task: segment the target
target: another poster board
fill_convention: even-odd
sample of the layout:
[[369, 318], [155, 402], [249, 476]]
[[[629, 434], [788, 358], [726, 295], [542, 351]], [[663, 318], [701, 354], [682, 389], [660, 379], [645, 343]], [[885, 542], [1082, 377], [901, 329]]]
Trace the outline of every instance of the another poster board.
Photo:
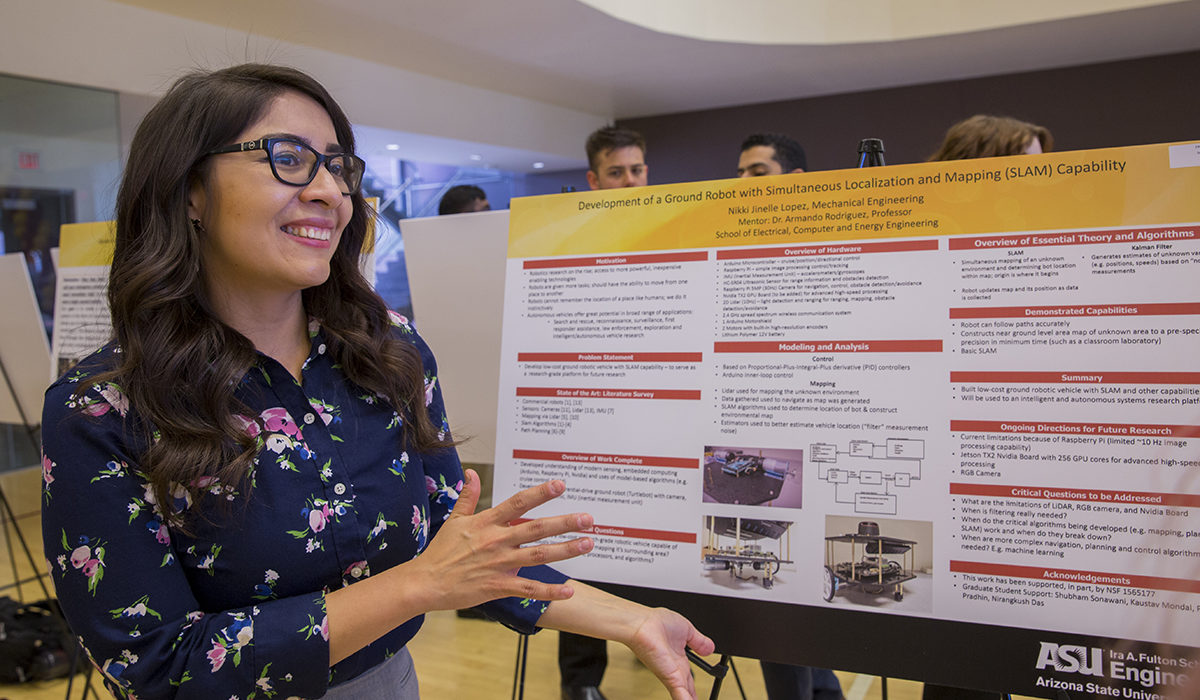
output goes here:
[[614, 583], [632, 597], [685, 610], [729, 653], [1032, 695], [1150, 698], [1176, 687], [1195, 670], [1200, 628], [1200, 310], [1200, 143], [1186, 143], [659, 186], [513, 200], [506, 284], [494, 498], [549, 478], [566, 479], [568, 494], [537, 511], [539, 515], [586, 510], [595, 515], [595, 551], [562, 567], [576, 577]]
[[0, 384], [0, 423], [14, 424], [34, 429], [41, 423], [42, 401], [50, 369], [50, 353], [45, 330], [26, 263], [22, 252], [0, 256], [0, 299], [4, 300], [5, 311], [0, 316], [0, 362], [3, 368], [3, 380]]
[[401, 220], [400, 224], [404, 241], [409, 286], [416, 315], [416, 328], [436, 354], [440, 377], [445, 378], [442, 387], [456, 439], [467, 439], [457, 448], [463, 462], [489, 465], [494, 458], [496, 426], [495, 410], [499, 380], [500, 339], [506, 254], [508, 242], [509, 211], [505, 210], [448, 216]]

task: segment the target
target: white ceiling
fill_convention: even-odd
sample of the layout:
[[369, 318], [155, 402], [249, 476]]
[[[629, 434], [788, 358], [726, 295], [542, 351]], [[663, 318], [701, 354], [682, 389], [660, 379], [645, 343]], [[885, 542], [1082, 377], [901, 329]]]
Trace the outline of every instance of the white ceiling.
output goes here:
[[[612, 0], [436, 0], [258, 0], [208, 0], [202, 3], [123, 0], [135, 4], [231, 28], [316, 47], [440, 78], [615, 118], [634, 117], [1098, 62], [1200, 49], [1200, 0], [740, 0], [639, 0], [635, 3]], [[640, 14], [656, 28], [679, 26], [681, 34], [753, 36], [757, 28], [770, 44], [711, 40], [650, 29], [591, 7], [602, 6], [631, 17]], [[778, 27], [808, 19], [809, 27], [791, 32], [796, 42], [782, 44]], [[719, 12], [732, 8], [740, 23], [724, 22]], [[821, 32], [812, 29], [816, 17], [822, 18]]]
[[551, 170], [585, 166], [582, 143], [591, 130], [610, 120], [1084, 64], [1200, 49], [1200, 0], [467, 0], [39, 0], [35, 3], [1, 0], [7, 22], [0, 22], [0, 71], [139, 94], [156, 94], [184, 69], [250, 60], [281, 61], [309, 71], [329, 86], [362, 130], [363, 156], [388, 157], [387, 144], [400, 144], [406, 158], [532, 173], [534, 161]]

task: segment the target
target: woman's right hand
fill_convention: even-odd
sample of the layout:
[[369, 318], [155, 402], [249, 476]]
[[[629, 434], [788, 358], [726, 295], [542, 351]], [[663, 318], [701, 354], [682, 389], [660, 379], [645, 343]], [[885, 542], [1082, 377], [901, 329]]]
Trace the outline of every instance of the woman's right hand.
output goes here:
[[553, 480], [521, 491], [492, 508], [476, 513], [480, 490], [479, 476], [472, 470], [466, 470], [464, 485], [453, 511], [424, 551], [404, 566], [407, 587], [410, 576], [417, 577], [415, 583], [427, 598], [421, 607], [428, 610], [444, 610], [471, 607], [487, 601], [510, 596], [548, 601], [568, 599], [574, 594], [570, 583], [549, 584], [517, 576], [518, 568], [566, 560], [592, 550], [592, 540], [584, 537], [558, 543], [528, 545], [541, 539], [590, 528], [594, 522], [589, 514], [572, 514], [525, 520], [527, 512], [561, 495], [566, 490], [563, 481]]

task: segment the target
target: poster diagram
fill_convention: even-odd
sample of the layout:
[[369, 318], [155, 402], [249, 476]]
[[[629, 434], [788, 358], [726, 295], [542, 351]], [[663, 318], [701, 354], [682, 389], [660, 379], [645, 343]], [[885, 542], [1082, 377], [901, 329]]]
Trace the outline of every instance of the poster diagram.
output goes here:
[[888, 438], [882, 446], [866, 440], [851, 440], [846, 450], [839, 450], [839, 445], [828, 443], [815, 443], [810, 448], [809, 459], [818, 466], [818, 479], [833, 485], [835, 489], [835, 503], [853, 504], [855, 513], [896, 515], [899, 492], [921, 478], [922, 461], [925, 457], [925, 441], [921, 439]]

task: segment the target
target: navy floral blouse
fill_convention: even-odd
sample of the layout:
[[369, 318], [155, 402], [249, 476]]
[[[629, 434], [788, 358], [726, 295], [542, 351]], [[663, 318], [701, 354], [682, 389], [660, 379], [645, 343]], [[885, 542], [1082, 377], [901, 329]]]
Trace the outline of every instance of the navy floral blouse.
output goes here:
[[[277, 361], [262, 355], [242, 380], [237, 396], [258, 415], [241, 417], [247, 431], [259, 444], [248, 502], [234, 486], [202, 478], [205, 495], [195, 504], [179, 489], [175, 508], [213, 508], [219, 498], [234, 502], [218, 525], [194, 517], [191, 537], [175, 531], [165, 520], [137, 460], [144, 447], [125, 424], [138, 418], [118, 385], [95, 385], [79, 400], [74, 391], [111, 363], [119, 349], [110, 344], [51, 386], [46, 395], [43, 423], [43, 535], [48, 564], [67, 618], [117, 698], [320, 698], [330, 685], [353, 678], [399, 651], [418, 630], [423, 618], [414, 618], [330, 669], [324, 594], [416, 557], [452, 510], [462, 486], [462, 469], [453, 448], [420, 454], [406, 448], [400, 417], [385, 400], [349, 382], [327, 354], [318, 326], [311, 326], [312, 347], [299, 384]], [[448, 432], [435, 363], [428, 348], [402, 316], [393, 315], [393, 333], [415, 344], [424, 360], [426, 406], [435, 425]], [[484, 612], [521, 631], [532, 632], [546, 604], [511, 598], [484, 604]], [[566, 578], [547, 566], [522, 570], [524, 576], [556, 583]]]

